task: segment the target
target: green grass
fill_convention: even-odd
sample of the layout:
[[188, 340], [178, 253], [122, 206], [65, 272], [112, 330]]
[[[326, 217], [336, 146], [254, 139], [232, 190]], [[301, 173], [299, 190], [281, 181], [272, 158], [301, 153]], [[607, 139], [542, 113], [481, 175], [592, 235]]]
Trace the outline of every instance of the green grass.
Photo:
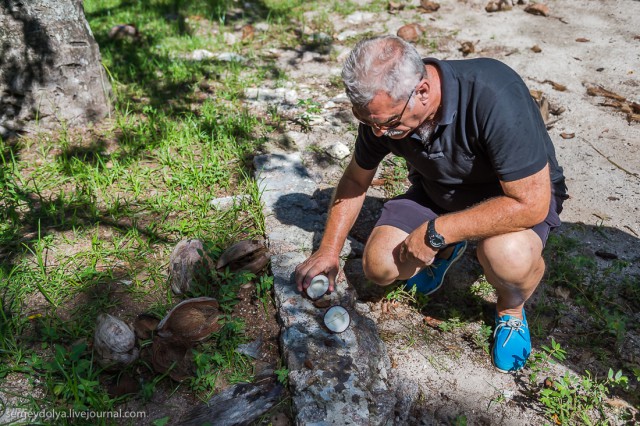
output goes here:
[[[296, 44], [302, 42], [290, 29], [295, 27], [294, 18], [301, 16], [303, 1], [261, 1], [244, 16], [228, 13], [232, 1], [156, 1], [86, 0], [83, 6], [112, 81], [115, 109], [110, 121], [90, 129], [64, 129], [57, 134], [42, 134], [11, 141], [0, 141], [0, 335], [0, 392], [10, 396], [9, 378], [22, 377], [28, 380], [15, 396], [21, 408], [35, 412], [44, 409], [110, 411], [128, 397], [149, 400], [158, 389], [173, 392], [178, 386], [164, 375], [159, 375], [142, 359], [126, 369], [125, 374], [142, 374], [145, 383], [136, 395], [114, 398], [107, 395], [105, 383], [116, 378], [97, 367], [91, 345], [97, 314], [108, 311], [131, 323], [138, 313], [153, 312], [162, 316], [181, 299], [172, 295], [167, 284], [167, 261], [174, 246], [182, 238], [200, 238], [214, 259], [228, 246], [238, 239], [265, 234], [258, 185], [252, 177], [252, 156], [260, 150], [271, 127], [245, 107], [242, 100], [244, 88], [272, 79], [282, 82], [287, 78], [269, 59], [259, 59], [254, 52], [264, 47]], [[180, 386], [205, 400], [222, 385], [252, 379], [253, 361], [235, 352], [237, 345], [247, 341], [245, 325], [232, 315], [239, 285], [255, 278], [258, 283], [258, 298], [266, 311], [271, 299], [273, 277], [226, 273], [218, 277], [216, 286], [193, 294], [215, 296], [221, 303], [224, 327], [204, 344], [193, 349], [197, 375]], [[226, 46], [220, 35], [247, 19], [268, 22], [272, 28], [249, 43]], [[217, 53], [231, 51], [252, 59], [246, 63], [213, 61], [196, 62], [182, 59], [187, 52], [201, 47]], [[141, 33], [138, 40], [110, 40], [107, 34], [112, 25], [133, 22]], [[218, 210], [209, 204], [213, 198], [246, 193], [230, 210]], [[314, 25], [329, 25], [326, 16]], [[310, 103], [307, 107], [310, 114], [316, 104]]]

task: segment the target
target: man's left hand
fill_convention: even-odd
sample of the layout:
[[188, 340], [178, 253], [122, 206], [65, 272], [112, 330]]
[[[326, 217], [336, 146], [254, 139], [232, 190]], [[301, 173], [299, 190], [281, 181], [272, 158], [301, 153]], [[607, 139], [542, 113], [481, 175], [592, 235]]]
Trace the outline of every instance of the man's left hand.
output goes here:
[[426, 223], [416, 229], [411, 233], [407, 237], [400, 245], [399, 260], [403, 263], [413, 260], [417, 260], [429, 266], [433, 261], [437, 253], [432, 248], [425, 244]]

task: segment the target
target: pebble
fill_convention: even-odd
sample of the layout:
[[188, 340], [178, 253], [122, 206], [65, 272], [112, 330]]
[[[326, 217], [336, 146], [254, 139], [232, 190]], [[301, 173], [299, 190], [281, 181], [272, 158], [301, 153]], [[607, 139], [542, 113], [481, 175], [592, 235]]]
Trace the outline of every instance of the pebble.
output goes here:
[[341, 160], [347, 157], [351, 154], [349, 148], [345, 145], [339, 142], [338, 142], [327, 149], [327, 154], [339, 160]]

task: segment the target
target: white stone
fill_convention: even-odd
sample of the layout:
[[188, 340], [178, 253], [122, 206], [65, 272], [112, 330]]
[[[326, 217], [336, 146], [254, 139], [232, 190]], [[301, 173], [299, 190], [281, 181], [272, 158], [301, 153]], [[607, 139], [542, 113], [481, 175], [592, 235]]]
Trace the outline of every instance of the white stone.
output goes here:
[[347, 157], [351, 154], [349, 148], [345, 145], [339, 142], [338, 142], [327, 149], [327, 154], [336, 159], [341, 160]]
[[344, 41], [348, 39], [353, 37], [358, 36], [359, 32], [354, 30], [345, 30], [336, 36], [337, 40], [342, 41]]
[[266, 32], [267, 31], [270, 29], [270, 25], [268, 23], [264, 22], [259, 22], [254, 25], [254, 29], [258, 31]]
[[336, 106], [338, 105], [334, 102], [330, 100], [323, 105], [323, 109], [330, 109], [338, 107]]
[[234, 33], [226, 32], [223, 35], [224, 40], [227, 45], [233, 45], [237, 43], [238, 41], [238, 35], [237, 37]]
[[196, 61], [201, 61], [206, 59], [210, 59], [216, 56], [215, 54], [205, 49], [197, 49], [190, 53], [185, 56], [186, 59], [188, 59]]
[[245, 62], [246, 60], [247, 59], [243, 56], [232, 52], [225, 52], [217, 55], [217, 59], [224, 62]]
[[371, 21], [375, 18], [376, 14], [369, 12], [355, 12], [350, 15], [346, 17], [345, 21], [350, 24], [359, 24]]

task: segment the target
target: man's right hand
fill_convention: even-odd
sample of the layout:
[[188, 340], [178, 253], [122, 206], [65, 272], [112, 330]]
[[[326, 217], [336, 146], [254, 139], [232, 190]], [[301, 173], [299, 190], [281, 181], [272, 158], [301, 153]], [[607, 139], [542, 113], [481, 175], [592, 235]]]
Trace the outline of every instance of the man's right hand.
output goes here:
[[295, 279], [297, 287], [300, 292], [304, 291], [310, 284], [312, 279], [316, 276], [322, 274], [326, 275], [329, 280], [329, 291], [333, 291], [335, 282], [339, 269], [339, 254], [320, 248], [307, 259], [296, 267], [295, 274]]

